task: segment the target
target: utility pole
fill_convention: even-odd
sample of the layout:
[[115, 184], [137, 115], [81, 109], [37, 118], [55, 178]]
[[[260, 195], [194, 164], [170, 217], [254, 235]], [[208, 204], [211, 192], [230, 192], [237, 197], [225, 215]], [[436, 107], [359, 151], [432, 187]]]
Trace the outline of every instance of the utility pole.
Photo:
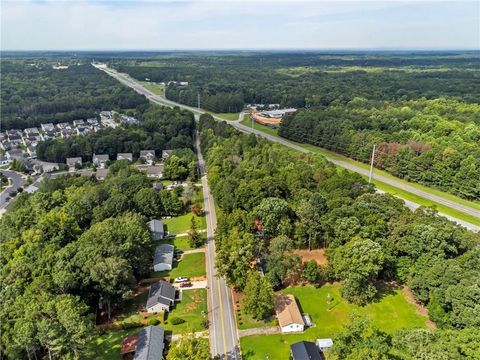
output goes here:
[[200, 111], [201, 105], [200, 98], [200, 94], [198, 91], [197, 96], [197, 100], [198, 98], [197, 105], [197, 106]]
[[370, 170], [369, 177], [369, 181], [367, 182], [371, 183], [373, 175], [373, 169], [375, 153], [376, 146], [374, 143], [373, 147], [371, 159]]

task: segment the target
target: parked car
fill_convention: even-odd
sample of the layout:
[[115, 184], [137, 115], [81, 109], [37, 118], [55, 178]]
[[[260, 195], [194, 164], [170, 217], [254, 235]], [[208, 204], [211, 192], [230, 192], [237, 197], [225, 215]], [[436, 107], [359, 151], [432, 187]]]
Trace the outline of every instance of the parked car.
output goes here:
[[176, 277], [174, 280], [175, 283], [180, 283], [185, 282], [189, 280], [187, 277]]
[[181, 288], [191, 287], [192, 285], [193, 284], [189, 281], [184, 281], [186, 282], [182, 282], [180, 285]]

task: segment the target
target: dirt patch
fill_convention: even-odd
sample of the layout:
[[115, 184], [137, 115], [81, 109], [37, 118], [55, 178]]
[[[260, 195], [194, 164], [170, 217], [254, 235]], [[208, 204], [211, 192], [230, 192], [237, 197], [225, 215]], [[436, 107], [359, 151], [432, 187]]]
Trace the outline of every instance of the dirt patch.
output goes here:
[[319, 265], [323, 265], [327, 264], [328, 261], [325, 255], [325, 251], [324, 249], [304, 250], [297, 250], [299, 249], [295, 250], [294, 251], [295, 254], [301, 257], [302, 262], [306, 262], [308, 261], [315, 260]]
[[[410, 288], [406, 286], [402, 286], [402, 292], [409, 303], [414, 304], [416, 308], [416, 312], [420, 315], [425, 316], [428, 318], [428, 309], [423, 305], [416, 300]], [[426, 322], [427, 327], [430, 329], [436, 329], [436, 324], [432, 321], [429, 318]]]

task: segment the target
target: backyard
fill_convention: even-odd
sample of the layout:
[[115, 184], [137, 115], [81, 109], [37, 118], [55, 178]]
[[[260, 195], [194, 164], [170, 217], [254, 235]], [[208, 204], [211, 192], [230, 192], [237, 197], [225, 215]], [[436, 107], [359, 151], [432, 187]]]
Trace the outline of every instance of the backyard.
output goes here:
[[161, 277], [165, 278], [168, 277], [172, 279], [176, 277], [184, 277], [193, 278], [204, 277], [206, 276], [205, 259], [205, 252], [198, 252], [200, 253], [195, 253], [183, 255], [181, 262], [175, 262], [171, 271], [167, 271], [153, 272], [150, 277], [156, 278]]
[[[183, 234], [187, 233], [190, 229], [191, 225], [191, 220], [192, 214], [188, 213], [183, 215], [163, 220], [163, 223], [166, 225], [168, 233], [175, 234]], [[195, 216], [197, 227], [197, 229], [206, 229], [206, 221], [205, 217]]]
[[[318, 289], [311, 287], [298, 287], [288, 288], [281, 291], [295, 296], [301, 312], [309, 314], [315, 326], [300, 334], [282, 335], [284, 334], [248, 336], [241, 338], [241, 346], [244, 359], [289, 359], [289, 346], [297, 341], [306, 340], [313, 341], [318, 338], [330, 338], [342, 329], [343, 325], [348, 322], [351, 315], [355, 313], [368, 316], [378, 328], [388, 333], [392, 333], [402, 328], [425, 328], [428, 318], [417, 313], [416, 306], [408, 302], [401, 289], [394, 289], [385, 291], [379, 300], [364, 307], [349, 304], [340, 295], [340, 285], [325, 285]], [[330, 293], [331, 301], [326, 301]]]

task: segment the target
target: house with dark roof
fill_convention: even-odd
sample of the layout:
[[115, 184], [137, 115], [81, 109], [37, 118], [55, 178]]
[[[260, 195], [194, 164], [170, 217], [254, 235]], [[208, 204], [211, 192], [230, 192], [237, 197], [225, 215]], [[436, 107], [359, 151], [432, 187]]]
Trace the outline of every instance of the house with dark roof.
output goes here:
[[315, 343], [306, 341], [301, 341], [296, 343], [295, 343], [290, 346], [291, 349], [291, 353], [293, 360], [323, 360], [322, 356], [320, 352]]
[[174, 246], [170, 244], [161, 244], [156, 247], [153, 264], [154, 271], [166, 271], [171, 270], [173, 265], [174, 251]]
[[160, 281], [151, 285], [146, 305], [146, 311], [150, 313], [154, 313], [159, 312], [166, 311], [168, 312], [173, 305], [175, 301], [176, 297], [176, 291], [177, 291], [173, 285], [161, 279]]
[[163, 222], [159, 220], [154, 219], [147, 222], [147, 224], [150, 229], [152, 236], [153, 240], [159, 240], [163, 239], [164, 235], [164, 227]]
[[138, 335], [136, 346], [135, 354], [133, 360], [158, 360], [163, 359], [164, 345], [164, 338], [165, 334], [164, 329], [158, 326], [149, 326], [142, 329]]

